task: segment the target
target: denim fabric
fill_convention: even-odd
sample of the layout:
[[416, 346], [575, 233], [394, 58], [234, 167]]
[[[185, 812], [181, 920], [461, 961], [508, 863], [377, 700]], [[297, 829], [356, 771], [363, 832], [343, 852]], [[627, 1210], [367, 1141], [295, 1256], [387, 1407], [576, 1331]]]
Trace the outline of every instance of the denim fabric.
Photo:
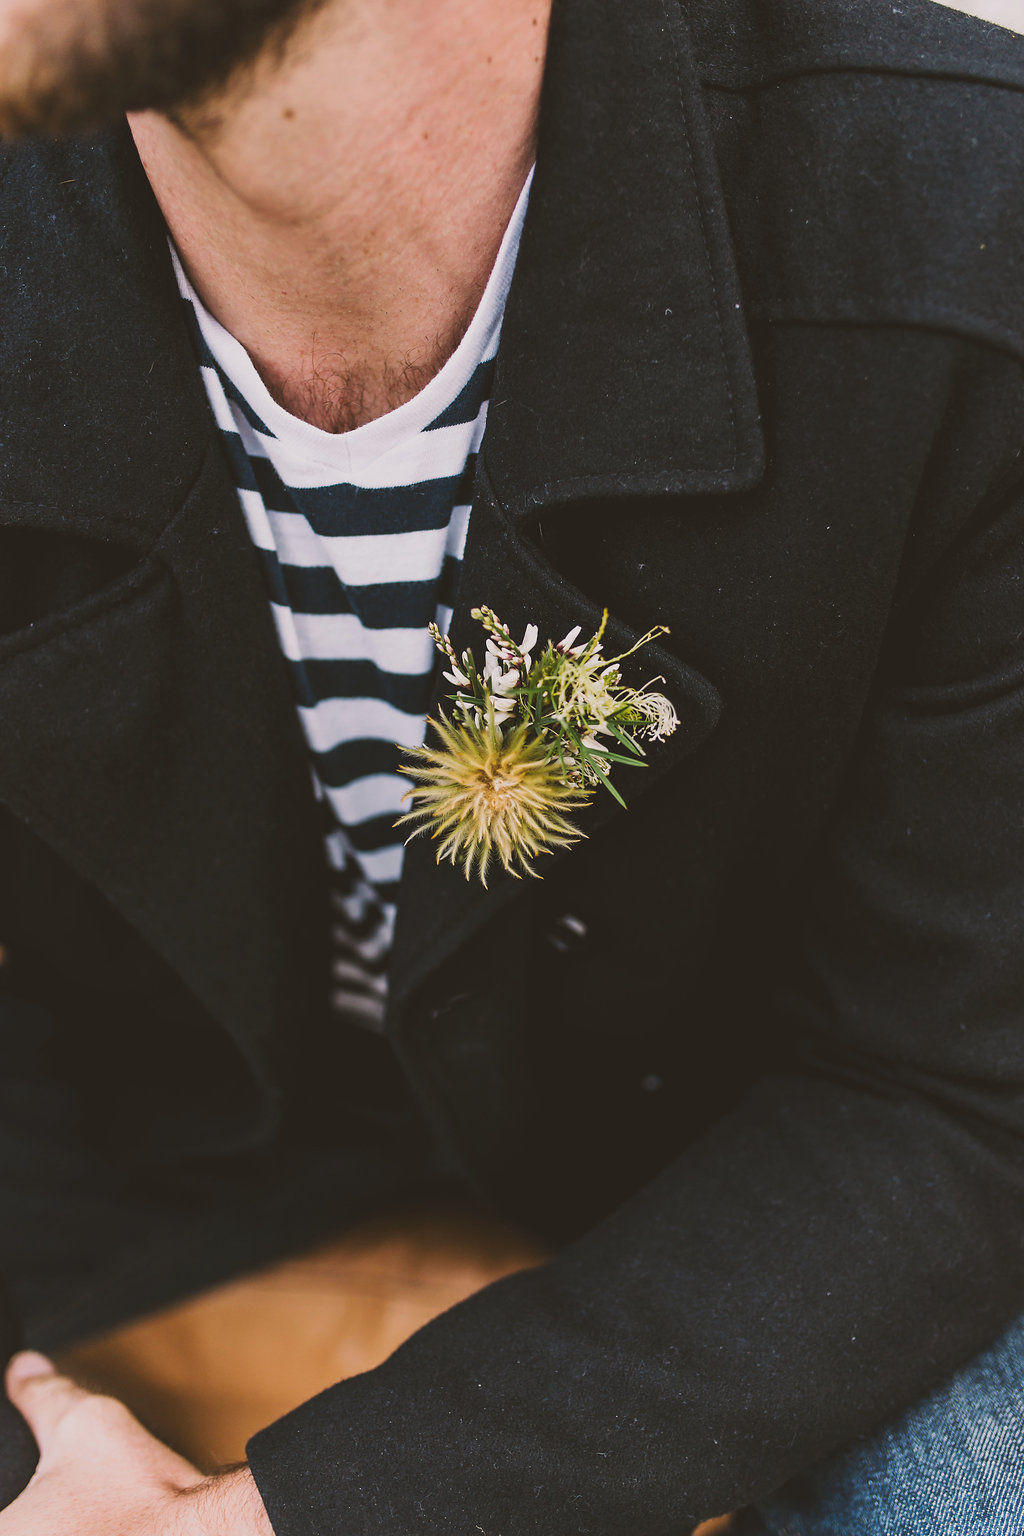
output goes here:
[[1020, 1536], [1024, 1529], [1024, 1321], [1022, 1317], [992, 1347], [901, 1418], [793, 1479], [774, 1498], [739, 1515], [734, 1536]]

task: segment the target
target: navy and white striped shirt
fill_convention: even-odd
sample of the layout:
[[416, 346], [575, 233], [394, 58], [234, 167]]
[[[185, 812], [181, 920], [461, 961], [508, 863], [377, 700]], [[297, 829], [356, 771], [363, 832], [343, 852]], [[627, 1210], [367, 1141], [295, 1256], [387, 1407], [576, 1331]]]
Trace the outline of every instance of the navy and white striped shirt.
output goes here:
[[400, 407], [347, 433], [332, 434], [291, 415], [273, 400], [243, 347], [206, 311], [172, 252], [207, 393], [227, 451], [251, 537], [261, 556], [273, 614], [311, 756], [315, 790], [324, 807], [335, 921], [332, 994], [335, 1007], [355, 1024], [380, 1029], [403, 848], [394, 826], [410, 784], [397, 772], [403, 748], [422, 744], [435, 654], [426, 626], [431, 619], [448, 630], [467, 530], [475, 456], [484, 431], [491, 374], [529, 190], [526, 182], [479, 307], [455, 353], [421, 392]]

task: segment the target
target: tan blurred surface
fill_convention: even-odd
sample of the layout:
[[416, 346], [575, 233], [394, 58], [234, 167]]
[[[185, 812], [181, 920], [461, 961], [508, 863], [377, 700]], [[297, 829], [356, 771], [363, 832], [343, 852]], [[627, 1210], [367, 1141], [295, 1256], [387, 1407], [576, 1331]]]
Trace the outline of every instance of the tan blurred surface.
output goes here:
[[[376, 1366], [422, 1324], [489, 1282], [544, 1258], [536, 1244], [467, 1200], [390, 1211], [313, 1252], [215, 1290], [65, 1353], [60, 1363], [78, 1379], [121, 1398], [158, 1435], [206, 1470], [241, 1459], [250, 1434], [334, 1381]], [[716, 1521], [701, 1528], [701, 1536], [726, 1529]]]
[[936, 0], [936, 2], [987, 21], [993, 22], [1015, 31], [1024, 32], [1024, 0]]

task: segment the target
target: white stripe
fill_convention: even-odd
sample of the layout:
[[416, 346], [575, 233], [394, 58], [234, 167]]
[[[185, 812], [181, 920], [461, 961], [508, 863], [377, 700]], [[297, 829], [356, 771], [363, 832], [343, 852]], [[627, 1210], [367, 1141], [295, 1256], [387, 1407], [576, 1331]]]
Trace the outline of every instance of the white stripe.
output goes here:
[[301, 655], [300, 643], [295, 624], [295, 616], [290, 608], [271, 603], [271, 609], [281, 649], [286, 658], [298, 659]]
[[[333, 486], [340, 483], [368, 490], [411, 486], [444, 478], [454, 478], [462, 475], [469, 455], [479, 443], [486, 420], [486, 406], [482, 406], [474, 420], [405, 437], [372, 458], [351, 455], [345, 463], [323, 461], [311, 456], [308, 444], [290, 437], [269, 436], [250, 428], [260, 452], [271, 460], [275, 470], [286, 486], [301, 489]], [[232, 420], [231, 430], [239, 430]]]
[[[370, 907], [376, 909], [379, 919], [374, 934], [387, 934], [389, 943], [394, 931], [397, 910], [391, 903], [382, 903], [378, 894], [364, 881], [345, 896], [336, 890], [330, 891], [330, 900], [335, 913], [350, 923], [362, 923]], [[353, 865], [353, 869], [358, 879], [362, 879], [357, 867]]]
[[[350, 845], [344, 832], [341, 828], [330, 831], [325, 840], [329, 865], [336, 871], [344, 871], [352, 866], [352, 855]], [[364, 914], [371, 894], [356, 890], [343, 899], [334, 892], [330, 893], [335, 904], [348, 914], [353, 921], [359, 921]]]
[[339, 822], [348, 825], [355, 825], [375, 817], [388, 814], [398, 816], [405, 808], [401, 802], [411, 787], [409, 781], [395, 775], [377, 774], [368, 775], [340, 788], [326, 788], [325, 793]]
[[360, 586], [403, 581], [424, 581], [434, 579], [440, 574], [449, 537], [449, 525], [442, 528], [390, 533], [353, 535], [318, 535], [302, 513], [268, 510], [266, 515], [273, 542], [282, 563], [304, 568], [332, 566], [348, 586]]
[[371, 934], [357, 939], [347, 928], [334, 928], [333, 939], [341, 955], [348, 955], [365, 964], [374, 964], [379, 962], [387, 953], [391, 946], [392, 938], [392, 926], [382, 921]]
[[200, 370], [208, 399], [218, 427], [223, 431], [233, 433], [237, 431], [235, 419], [228, 401], [220, 378], [215, 369], [207, 365], [202, 365]]
[[355, 1027], [374, 1033], [382, 1033], [385, 1010], [384, 999], [352, 993], [344, 988], [338, 988], [331, 992], [330, 1002], [332, 1009]]
[[334, 698], [321, 701], [315, 706], [300, 706], [299, 711], [309, 742], [314, 751], [326, 752], [342, 743], [366, 738], [397, 743], [402, 746], [413, 747], [421, 745], [426, 731], [424, 716], [403, 712], [379, 698], [365, 697], [361, 698]]
[[[399, 877], [405, 844], [399, 843], [380, 851], [357, 855], [350, 845], [343, 829], [339, 828], [327, 835], [325, 842], [329, 863], [334, 869], [353, 874], [359, 883], [346, 895], [331, 890], [331, 903], [335, 910], [354, 923], [362, 923], [368, 914], [379, 913], [389, 933], [393, 935], [396, 912], [394, 904], [381, 902], [379, 895], [373, 888], [372, 880], [388, 880]], [[370, 873], [377, 864], [384, 872], [379, 874]]]
[[452, 558], [462, 561], [467, 537], [471, 509], [471, 505], [458, 505], [453, 507], [448, 527], [446, 546], [446, 554]]
[[238, 433], [243, 447], [250, 458], [270, 459], [270, 455], [267, 450], [268, 439], [254, 428], [240, 408], [235, 407], [235, 429]]
[[357, 855], [360, 864], [369, 880], [375, 884], [396, 882], [400, 879], [404, 853], [404, 845], [399, 844], [392, 847], [365, 853], [361, 852]]
[[285, 656], [290, 660], [372, 660], [382, 671], [407, 676], [425, 675], [431, 672], [433, 664], [433, 646], [427, 631], [410, 628], [373, 630], [365, 628], [355, 614], [294, 614], [292, 610], [279, 604], [271, 604]]
[[264, 551], [273, 552], [275, 548], [273, 531], [262, 496], [258, 491], [239, 487], [238, 493], [251, 538], [256, 547]]
[[371, 993], [384, 994], [387, 988], [386, 978], [382, 975], [374, 975], [348, 960], [338, 957], [331, 962], [331, 974], [337, 982], [348, 982], [362, 983], [366, 990]]

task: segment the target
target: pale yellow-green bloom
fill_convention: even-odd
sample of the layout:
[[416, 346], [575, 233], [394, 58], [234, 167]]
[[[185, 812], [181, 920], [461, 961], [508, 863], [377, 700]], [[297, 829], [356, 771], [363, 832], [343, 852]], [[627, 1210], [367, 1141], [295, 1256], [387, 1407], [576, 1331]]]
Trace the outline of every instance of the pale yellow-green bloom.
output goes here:
[[463, 864], [467, 880], [474, 869], [485, 886], [491, 861], [496, 857], [507, 872], [518, 877], [520, 870], [535, 875], [528, 861], [543, 853], [570, 846], [582, 836], [565, 815], [590, 801], [590, 792], [565, 780], [562, 768], [528, 723], [503, 733], [492, 708], [479, 725], [469, 718], [456, 723], [443, 716], [430, 722], [440, 740], [440, 749], [424, 747], [408, 752], [414, 763], [401, 769], [417, 782], [406, 797], [414, 807], [395, 824], [414, 824], [410, 839], [427, 830], [440, 843], [436, 859]]

